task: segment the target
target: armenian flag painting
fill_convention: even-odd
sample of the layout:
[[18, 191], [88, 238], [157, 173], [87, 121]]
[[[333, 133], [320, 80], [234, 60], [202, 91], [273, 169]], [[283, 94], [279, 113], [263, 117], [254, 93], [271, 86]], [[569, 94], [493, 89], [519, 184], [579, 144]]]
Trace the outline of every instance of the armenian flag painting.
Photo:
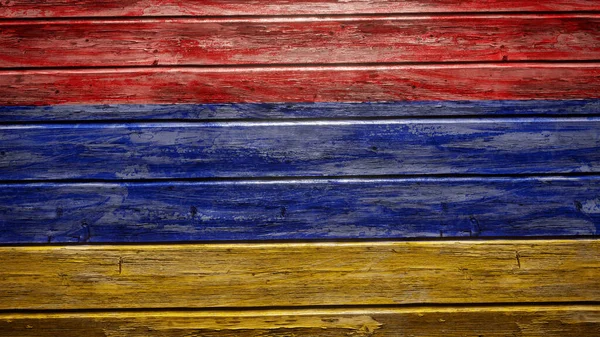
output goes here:
[[403, 0], [102, 0], [0, 0], [0, 336], [178, 337], [407, 336], [449, 337], [518, 336], [571, 337], [600, 336], [600, 2], [594, 0]]

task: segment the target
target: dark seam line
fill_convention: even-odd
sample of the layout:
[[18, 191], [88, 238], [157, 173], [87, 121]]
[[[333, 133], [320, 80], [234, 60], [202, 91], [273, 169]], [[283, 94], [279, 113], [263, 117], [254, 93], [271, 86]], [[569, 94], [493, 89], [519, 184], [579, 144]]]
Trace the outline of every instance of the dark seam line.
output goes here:
[[259, 311], [301, 310], [338, 309], [344, 310], [361, 309], [368, 309], [372, 310], [383, 309], [397, 309], [438, 308], [442, 309], [465, 308], [491, 308], [520, 307], [526, 307], [537, 306], [541, 307], [564, 306], [595, 306], [600, 305], [600, 301], [572, 301], [570, 302], [501, 302], [469, 303], [424, 303], [406, 304], [348, 305], [311, 305], [289, 306], [265, 306], [231, 307], [198, 308], [180, 307], [142, 308], [113, 308], [91, 309], [4, 309], [0, 310], [0, 314], [15, 314], [20, 313], [24, 314], [75, 313], [122, 313], [179, 311], [180, 312], [233, 312], [238, 311], [242, 312]]
[[184, 178], [178, 177], [126, 179], [38, 179], [0, 180], [0, 185], [22, 185], [24, 186], [36, 184], [96, 184], [100, 183], [115, 184], [132, 184], [171, 183], [175, 184], [180, 183], [209, 183], [230, 182], [228, 183], [261, 182], [328, 181], [343, 180], [341, 181], [384, 180], [401, 180], [419, 182], [426, 182], [430, 180], [447, 179], [448, 181], [468, 179], [480, 180], [484, 181], [488, 179], [532, 179], [543, 178], [551, 184], [550, 178], [562, 179], [565, 178], [600, 178], [600, 172], [566, 172], [564, 173], [525, 173], [503, 174], [463, 174], [459, 173], [439, 174], [400, 174], [378, 175], [358, 175], [336, 176], [274, 176], [270, 177], [266, 176], [262, 177], [198, 177], [194, 178], [190, 177]]
[[255, 15], [251, 14], [245, 15], [241, 14], [235, 15], [182, 15], [160, 16], [72, 16], [50, 17], [6, 17], [0, 18], [0, 22], [7, 21], [19, 21], [35, 23], [37, 21], [92, 20], [117, 20], [121, 21], [152, 20], [187, 19], [238, 19], [279, 19], [292, 18], [296, 19], [307, 18], [344, 18], [367, 17], [389, 17], [406, 18], [415, 17], [442, 17], [465, 16], [482, 17], [500, 15], [514, 16], [515, 17], [537, 15], [541, 16], [568, 15], [595, 15], [600, 14], [600, 10], [580, 10], [578, 11], [477, 11], [427, 12], [416, 12], [404, 13], [400, 12], [372, 13], [367, 12], [363, 13], [346, 13], [342, 14], [338, 13], [322, 14], [313, 13], [303, 14], [291, 14]]
[[147, 70], [172, 69], [203, 69], [207, 70], [232, 69], [262, 69], [279, 68], [283, 71], [287, 68], [298, 70], [322, 67], [332, 68], [361, 67], [367, 68], [403, 66], [439, 66], [442, 68], [446, 65], [452, 66], [461, 65], [505, 65], [509, 64], [513, 65], [550, 64], [600, 64], [600, 59], [584, 59], [580, 60], [510, 60], [504, 61], [500, 60], [496, 61], [458, 61], [436, 62], [382, 62], [330, 63], [283, 63], [261, 64], [230, 64], [214, 65], [178, 64], [170, 65], [166, 64], [148, 65], [85, 66], [37, 67], [12, 67], [0, 68], [0, 76], [2, 72], [19, 71], [26, 71], [30, 72], [41, 71], [67, 71], [98, 70], [125, 70]]
[[159, 246], [180, 245], [184, 246], [203, 245], [211, 246], [229, 244], [255, 245], [272, 244], [302, 244], [307, 243], [311, 244], [330, 243], [361, 243], [410, 242], [458, 242], [508, 241], [507, 240], [518, 242], [523, 241], [543, 241], [554, 240], [587, 241], [600, 239], [600, 235], [551, 235], [545, 236], [541, 235], [527, 236], [458, 236], [436, 237], [397, 237], [393, 236], [382, 238], [312, 238], [290, 239], [284, 239], [236, 240], [221, 239], [211, 240], [145, 241], [134, 242], [112, 241], [65, 242], [40, 243], [36, 242], [15, 242], [1, 243], [0, 248], [4, 247], [8, 248], [31, 247], [59, 247], [66, 246], [75, 247], [98, 246], [133, 246], [137, 247], [148, 246]]
[[[385, 122], [418, 120], [434, 120], [438, 119], [442, 121], [455, 120], [459, 121], [469, 119], [486, 120], [502, 122], [502, 119], [516, 120], [521, 119], [535, 119], [535, 122], [552, 122], [552, 119], [589, 118], [600, 117], [600, 111], [588, 114], [512, 114], [446, 115], [442, 114], [393, 116], [376, 116], [326, 117], [322, 118], [308, 117], [262, 118], [223, 118], [219, 119], [193, 118], [162, 119], [158, 118], [126, 119], [88, 119], [78, 120], [74, 119], [62, 120], [49, 120], [29, 121], [25, 120], [11, 121], [0, 121], [0, 127], [15, 125], [21, 126], [66, 125], [100, 125], [128, 124], [132, 127], [139, 127], [135, 124], [155, 124], [152, 126], [158, 128], [160, 124], [180, 123], [201, 125], [206, 124], [248, 123], [255, 125], [264, 123], [270, 125], [278, 123], [309, 122], [378, 121]], [[177, 109], [176, 105], [171, 106], [157, 107], [157, 109]], [[329, 110], [327, 107], [311, 107], [307, 109], [322, 110]], [[386, 110], [393, 111], [395, 107], [391, 106], [382, 107], [382, 111]], [[489, 107], [489, 110], [511, 108], [509, 107]], [[478, 108], [477, 104], [473, 106], [465, 106], [464, 109]], [[407, 105], [409, 109], [419, 109], [418, 107]], [[396, 108], [400, 111], [405, 107], [400, 105]], [[486, 110], [486, 107], [480, 107], [481, 110]], [[294, 106], [286, 109], [294, 110]], [[362, 103], [347, 103], [359, 105]], [[80, 108], [85, 111], [85, 105]], [[424, 106], [424, 110], [431, 107]], [[198, 108], [202, 109], [200, 103]], [[522, 109], [533, 109], [525, 107]], [[343, 110], [343, 108], [333, 108]], [[457, 110], [462, 109], [457, 106]], [[235, 104], [242, 105], [246, 103]], [[365, 107], [374, 105], [365, 105]], [[449, 107], [440, 107], [444, 109]]]

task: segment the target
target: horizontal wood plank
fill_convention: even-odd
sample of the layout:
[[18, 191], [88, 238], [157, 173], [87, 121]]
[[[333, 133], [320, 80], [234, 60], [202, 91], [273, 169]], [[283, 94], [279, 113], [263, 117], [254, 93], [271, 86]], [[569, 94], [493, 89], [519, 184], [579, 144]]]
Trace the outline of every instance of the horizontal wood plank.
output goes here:
[[215, 0], [167, 2], [159, 0], [105, 0], [101, 1], [91, 0], [51, 0], [42, 2], [31, 0], [12, 0], [4, 3], [0, 8], [0, 17], [8, 18], [75, 17], [110, 16], [193, 16], [270, 15], [325, 14], [387, 13], [452, 12], [487, 12], [500, 11], [504, 12], [539, 11], [600, 11], [600, 4], [594, 0], [551, 0], [543, 2], [532, 0], [490, 0], [483, 2], [475, 0], [459, 1], [437, 0], [405, 1], [383, 0], [348, 0], [344, 1], [330, 0], [297, 0], [293, 1], [281, 0], [259, 0], [250, 2], [238, 0]]
[[556, 64], [540, 63], [506, 64], [410, 65], [386, 66], [344, 66], [225, 68], [162, 67], [146, 68], [46, 70], [17, 70], [0, 72], [0, 105], [102, 104], [131, 103], [135, 104], [164, 103], [211, 103], [336, 102], [444, 100], [525, 99], [573, 99], [600, 98], [600, 66], [596, 63], [562, 63]]
[[332, 337], [345, 336], [372, 336], [395, 337], [401, 332], [403, 336], [460, 337], [468, 336], [525, 337], [571, 337], [594, 336], [600, 333], [600, 307], [593, 305], [481, 307], [400, 308], [272, 310], [230, 311], [170, 311], [75, 313], [0, 314], [0, 337], [19, 337], [79, 337], [83, 335], [90, 337], [122, 336], [135, 337], [177, 337], [200, 336], [210, 337], [243, 336], [255, 337], [312, 336]]
[[182, 308], [287, 306], [421, 304], [600, 301], [600, 240], [550, 240], [542, 241], [391, 242], [242, 244], [168, 245], [0, 247], [0, 309], [57, 309]]
[[193, 123], [67, 124], [21, 125], [0, 126], [0, 180], [42, 179], [152, 179], [230, 177], [333, 176], [429, 174], [509, 174], [544, 173], [600, 172], [600, 119], [596, 117], [581, 118], [426, 119], [396, 120]]
[[290, 18], [256, 19], [173, 19], [80, 21], [82, 20], [0, 22], [0, 43], [3, 47], [0, 57], [0, 67], [63, 67], [181, 65], [291, 64], [332, 63], [429, 62], [555, 60], [600, 60], [600, 15], [553, 14], [517, 16], [502, 15], [486, 16], [406, 17]]
[[223, 182], [184, 182], [103, 184], [97, 183], [61, 184], [44, 183], [0, 185], [0, 243], [135, 242], [312, 239], [334, 239], [430, 237], [466, 237], [596, 235], [600, 232], [600, 179], [592, 177], [570, 178], [549, 177], [545, 178], [441, 178], [322, 180]]
[[69, 121], [90, 121], [95, 120], [122, 121], [151, 120], [155, 121], [176, 120], [198, 121], [203, 120], [260, 119], [348, 118], [393, 117], [491, 116], [517, 116], [521, 115], [538, 116], [547, 116], [600, 115], [600, 100], [596, 99], [586, 100], [502, 100], [480, 101], [414, 101], [351, 103], [257, 103], [231, 104], [128, 104], [106, 105], [66, 105], [44, 106], [0, 106], [0, 122]]

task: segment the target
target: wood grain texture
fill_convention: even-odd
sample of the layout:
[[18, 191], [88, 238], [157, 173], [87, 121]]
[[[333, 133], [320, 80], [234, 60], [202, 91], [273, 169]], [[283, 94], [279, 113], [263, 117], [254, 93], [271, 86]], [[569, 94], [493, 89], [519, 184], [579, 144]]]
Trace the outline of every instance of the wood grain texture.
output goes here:
[[25, 125], [0, 126], [0, 180], [42, 179], [151, 179], [229, 177], [329, 176], [343, 176], [429, 174], [510, 174], [545, 173], [600, 172], [600, 119], [596, 117], [581, 118], [424, 119], [396, 120], [195, 123], [67, 124]]
[[570, 178], [549, 177], [545, 178], [448, 178], [378, 179], [221, 182], [185, 182], [103, 184], [97, 183], [61, 184], [45, 183], [0, 185], [0, 243], [135, 242], [312, 239], [404, 238], [409, 237], [467, 237], [593, 235], [600, 233], [600, 179], [593, 177]]
[[260, 337], [307, 336], [335, 337], [340, 336], [380, 336], [387, 337], [406, 336], [451, 337], [478, 336], [511, 337], [517, 336], [528, 337], [570, 337], [595, 336], [600, 333], [600, 307], [593, 305], [565, 305], [561, 306], [532, 306], [412, 308], [324, 309], [225, 311], [167, 311], [76, 313], [0, 314], [0, 336], [5, 337], [79, 337], [83, 335], [90, 337], [184, 337], [195, 336], [216, 337], [237, 336]]
[[257, 0], [250, 3], [238, 0], [169, 1], [153, 0], [51, 0], [42, 2], [34, 0], [5, 0], [0, 7], [0, 17], [8, 18], [75, 17], [110, 16], [191, 16], [267, 15], [330, 14], [381, 13], [458, 12], [488, 12], [499, 11], [503, 12], [542, 11], [599, 11], [600, 6], [596, 0], [551, 0], [543, 2], [532, 0], [489, 0], [484, 2], [475, 0], [460, 1], [452, 0], [417, 0], [406, 1], [384, 0], [349, 0], [345, 1], [329, 0], [297, 0], [293, 1], [279, 0]]
[[422, 17], [271, 18], [255, 19], [183, 19], [113, 20], [11, 21], [0, 22], [0, 67], [81, 67], [106, 66], [280, 64], [413, 62], [559, 60], [600, 60], [600, 15], [553, 14], [549, 15], [513, 15]]
[[481, 101], [414, 101], [350, 103], [256, 103], [234, 104], [134, 104], [112, 105], [67, 105], [45, 106], [0, 106], [0, 122], [70, 121], [117, 121], [151, 120], [156, 121], [174, 120], [201, 121], [206, 120], [259, 119], [320, 119], [329, 118], [412, 117], [474, 116], [517, 116], [521, 115], [538, 116], [547, 116], [600, 115], [600, 100], [594, 99], [585, 100], [503, 100]]
[[541, 241], [406, 242], [319, 243], [166, 245], [0, 247], [0, 289], [0, 309], [182, 308], [347, 305], [490, 303], [600, 301], [600, 254], [600, 240], [549, 240]]
[[142, 103], [203, 103], [344, 102], [417, 100], [554, 99], [573, 99], [600, 98], [600, 66], [595, 63], [562, 63], [556, 64], [538, 63], [510, 64], [421, 65], [383, 66], [343, 66], [228, 68], [183, 68], [161, 67], [148, 68], [53, 70], [20, 70], [0, 72], [0, 105], [10, 105], [93, 104]]

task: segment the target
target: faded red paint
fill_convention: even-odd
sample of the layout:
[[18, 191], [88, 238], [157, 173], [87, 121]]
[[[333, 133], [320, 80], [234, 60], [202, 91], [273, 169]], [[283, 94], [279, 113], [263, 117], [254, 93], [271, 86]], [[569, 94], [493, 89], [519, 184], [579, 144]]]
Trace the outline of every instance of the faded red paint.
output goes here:
[[557, 99], [600, 98], [600, 65], [588, 63], [570, 63], [566, 64], [485, 64], [418, 66], [305, 67], [237, 68], [161, 68], [70, 70], [42, 70], [8, 71], [0, 73], [0, 105], [33, 105], [95, 103], [212, 103], [239, 102], [346, 102], [369, 101], [432, 100], [537, 99]]
[[596, 0], [550, 0], [546, 1], [528, 0], [396, 0], [258, 0], [251, 1], [227, 0], [168, 1], [162, 0], [50, 0], [43, 1], [33, 0], [2, 0], [0, 4], [0, 18], [28, 17], [33, 18], [55, 17], [130, 16], [220, 16], [243, 15], [287, 15], [310, 14], [344, 14], [419, 13], [470, 12], [521, 12], [558, 11], [600, 11], [600, 2]]
[[412, 62], [554, 60], [600, 60], [600, 15], [564, 15], [511, 15], [424, 17], [354, 17], [321, 19], [299, 18], [245, 19], [161, 19], [139, 20], [77, 20], [32, 22], [24, 21], [0, 22], [0, 67], [17, 67], [169, 65], [282, 64]]

